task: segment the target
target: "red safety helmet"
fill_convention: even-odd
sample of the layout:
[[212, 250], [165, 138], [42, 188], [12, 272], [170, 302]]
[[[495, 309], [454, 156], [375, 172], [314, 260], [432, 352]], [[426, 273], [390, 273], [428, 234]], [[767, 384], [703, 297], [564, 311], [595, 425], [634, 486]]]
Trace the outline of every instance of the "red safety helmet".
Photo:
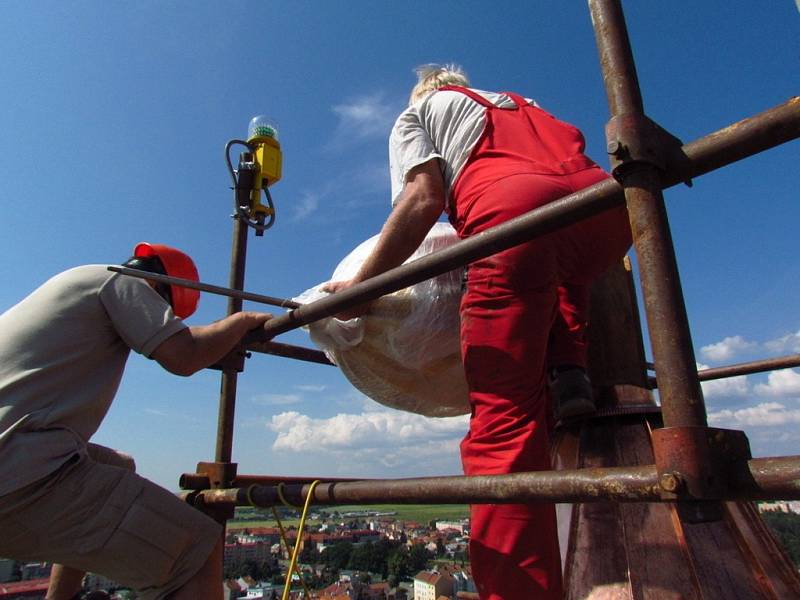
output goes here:
[[[168, 276], [199, 282], [199, 276], [194, 262], [189, 256], [181, 251], [166, 245], [141, 242], [134, 249], [134, 257], [155, 257], [159, 258]], [[173, 311], [179, 318], [184, 319], [193, 314], [196, 310], [200, 295], [198, 290], [188, 288], [170, 284], [170, 290]]]

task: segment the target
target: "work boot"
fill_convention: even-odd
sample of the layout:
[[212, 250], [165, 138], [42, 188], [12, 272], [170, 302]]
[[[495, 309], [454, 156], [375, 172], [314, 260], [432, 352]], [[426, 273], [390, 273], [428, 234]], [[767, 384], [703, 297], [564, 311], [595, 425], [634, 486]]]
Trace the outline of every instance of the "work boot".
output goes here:
[[595, 413], [596, 409], [593, 397], [591, 383], [584, 369], [580, 367], [558, 367], [551, 370], [548, 379], [548, 383], [551, 392], [556, 420], [571, 420], [587, 416]]

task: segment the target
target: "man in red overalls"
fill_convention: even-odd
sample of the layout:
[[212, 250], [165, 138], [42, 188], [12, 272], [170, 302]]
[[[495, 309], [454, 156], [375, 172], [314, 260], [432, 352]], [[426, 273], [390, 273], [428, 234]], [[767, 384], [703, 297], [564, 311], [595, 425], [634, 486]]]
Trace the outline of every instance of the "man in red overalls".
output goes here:
[[[623, 256], [631, 244], [627, 213], [621, 207], [470, 264], [461, 310], [461, 345], [472, 410], [469, 431], [460, 448], [466, 475], [499, 474], [550, 469], [548, 431], [550, 408], [547, 379], [558, 396], [555, 416], [564, 418], [592, 411], [590, 387], [585, 377], [588, 288], [590, 282]], [[607, 178], [607, 174], [584, 154], [584, 138], [575, 127], [558, 120], [517, 94], [485, 92], [468, 88], [466, 78], [459, 68], [430, 65], [420, 69], [420, 80], [412, 93], [410, 106], [398, 117], [389, 140], [394, 208], [373, 251], [353, 280], [328, 284], [328, 291], [343, 289], [401, 264], [418, 246], [444, 210], [461, 238], [468, 237]], [[561, 597], [561, 569], [554, 507], [549, 504], [513, 505], [472, 505], [471, 514], [470, 558], [474, 578], [482, 600], [556, 599]]]

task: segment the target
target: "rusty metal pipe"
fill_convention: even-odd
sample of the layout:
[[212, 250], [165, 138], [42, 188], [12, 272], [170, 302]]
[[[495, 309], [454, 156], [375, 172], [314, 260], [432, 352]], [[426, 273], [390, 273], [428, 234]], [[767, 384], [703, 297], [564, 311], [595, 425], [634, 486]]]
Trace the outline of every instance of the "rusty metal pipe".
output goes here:
[[324, 352], [314, 349], [271, 341], [248, 344], [247, 350], [299, 360], [332, 366], [335, 365], [327, 357]]
[[739, 494], [736, 499], [763, 500], [797, 500], [800, 496], [800, 456], [789, 456], [787, 457], [773, 457], [752, 459], [748, 462], [749, 472], [745, 471], [734, 473], [729, 483]]
[[602, 72], [610, 110], [612, 115], [642, 112], [643, 103], [627, 30], [620, 2], [613, 0], [589, 0], [590, 14], [597, 42]]
[[694, 427], [707, 425], [706, 410], [697, 374], [696, 362], [677, 264], [662, 195], [657, 188], [658, 174], [654, 168], [641, 168], [629, 174], [625, 181], [628, 209], [639, 266], [639, 274], [654, 359], [659, 368], [661, 406], [665, 427]]
[[[422, 478], [331, 483], [324, 481], [315, 487], [312, 502], [316, 504], [375, 504], [390, 503], [413, 504], [482, 503], [524, 503], [538, 501], [570, 501], [609, 500], [620, 501], [659, 500], [658, 476], [653, 465], [647, 467], [591, 469], [549, 472], [518, 473], [503, 475], [428, 477]], [[204, 504], [229, 503], [248, 505], [248, 488], [205, 490], [198, 494]], [[275, 486], [254, 486], [249, 489], [249, 497], [256, 506], [270, 506], [282, 504]], [[292, 505], [302, 505], [310, 488], [308, 484], [284, 485], [282, 494]]]
[[[624, 201], [621, 187], [616, 181], [609, 179], [573, 194], [434, 253], [370, 279], [344, 291], [305, 305], [273, 319], [265, 325], [263, 332], [253, 338], [252, 342], [265, 340], [344, 310], [490, 255], [618, 205]], [[663, 175], [660, 185], [668, 187], [800, 137], [800, 98], [795, 97], [783, 104], [683, 146], [686, 160], [680, 171]]]
[[672, 173], [666, 175], [667, 183], [666, 187], [693, 177], [702, 175], [756, 154], [764, 150], [798, 138], [800, 134], [800, 97], [794, 96], [784, 103], [750, 118], [744, 119], [683, 146], [682, 151], [688, 159], [684, 165], [685, 171], [676, 179]]
[[241, 300], [246, 300], [277, 307], [290, 309], [299, 307], [300, 303], [285, 298], [281, 298], [232, 289], [205, 283], [153, 273], [125, 267], [109, 266], [108, 270], [130, 276], [191, 289], [194, 289]]
[[[667, 499], [660, 485], [658, 473], [654, 465], [519, 473], [503, 475], [428, 477], [424, 478], [339, 482], [324, 481], [315, 487], [312, 503], [319, 505], [372, 504], [524, 503], [537, 502], [658, 502]], [[800, 499], [800, 456], [751, 459], [743, 473], [729, 479], [726, 499], [735, 500], [779, 499], [792, 500]], [[275, 486], [254, 485], [250, 487], [195, 491], [197, 502], [206, 505], [223, 504], [269, 506], [282, 504]], [[302, 505], [310, 488], [309, 483], [284, 485], [283, 496], [293, 505]]]
[[[621, 116], [618, 126], [626, 128], [620, 132], [629, 137], [638, 153], [614, 171], [622, 179], [639, 266], [639, 273], [654, 359], [661, 371], [661, 403], [665, 427], [694, 427], [707, 425], [706, 410], [696, 371], [696, 364], [687, 315], [662, 192], [658, 155], [639, 154], [638, 150], [645, 147], [647, 130], [636, 125], [644, 120], [644, 110], [622, 8], [619, 0], [590, 0], [589, 3], [612, 120]], [[616, 147], [617, 140], [609, 138], [609, 148]], [[667, 147], [657, 149], [665, 154]]]
[[[216, 462], [230, 463], [232, 456], [234, 421], [238, 374], [235, 369], [226, 369], [222, 371], [215, 458]], [[242, 291], [244, 286], [247, 244], [248, 228], [241, 217], [237, 215], [234, 219], [233, 236], [230, 267], [229, 288]], [[241, 298], [228, 297], [227, 315], [241, 311], [243, 303]]]
[[[756, 361], [700, 370], [697, 372], [699, 381], [707, 381], [752, 374], [796, 367], [800, 366], [800, 354], [796, 354], [777, 358]], [[658, 387], [657, 377], [651, 377], [647, 379], [650, 387], [654, 389]]]
[[[353, 477], [349, 478], [338, 478], [303, 476], [294, 477], [277, 475], [252, 475], [238, 474], [232, 480], [231, 487], [247, 487], [253, 485], [272, 486], [280, 483], [287, 484], [303, 484], [310, 483], [318, 479], [327, 482], [340, 482], [369, 481]], [[179, 479], [179, 487], [184, 490], [204, 490], [211, 487], [208, 476], [200, 473], [183, 473]]]

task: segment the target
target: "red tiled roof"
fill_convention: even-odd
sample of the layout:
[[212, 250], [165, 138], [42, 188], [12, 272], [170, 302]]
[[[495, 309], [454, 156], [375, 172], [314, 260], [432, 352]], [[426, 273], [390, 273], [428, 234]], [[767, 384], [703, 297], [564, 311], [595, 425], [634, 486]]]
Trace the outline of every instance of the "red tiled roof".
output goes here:
[[432, 572], [425, 571], [421, 571], [413, 578], [428, 584], [434, 585], [439, 578], [441, 574]]
[[248, 527], [245, 525], [236, 524], [228, 527], [229, 533], [240, 532], [247, 530], [252, 535], [280, 535], [280, 529], [276, 527]]

